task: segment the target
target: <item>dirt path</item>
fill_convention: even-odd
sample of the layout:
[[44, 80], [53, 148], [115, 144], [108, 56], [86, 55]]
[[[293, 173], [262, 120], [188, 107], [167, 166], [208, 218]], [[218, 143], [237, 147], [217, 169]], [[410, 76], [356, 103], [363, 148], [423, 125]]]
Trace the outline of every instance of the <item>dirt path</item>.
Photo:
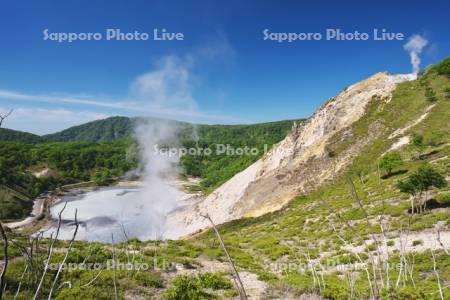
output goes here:
[[396, 130], [387, 138], [391, 139], [403, 135], [406, 131], [415, 126], [424, 120], [428, 115], [430, 111], [434, 108], [436, 104], [432, 104], [426, 108], [426, 110], [417, 120], [410, 124], [405, 127]]
[[50, 197], [39, 197], [34, 200], [33, 208], [29, 216], [23, 220], [14, 222], [6, 223], [4, 225], [11, 229], [15, 229], [29, 225], [41, 216], [43, 212], [45, 201]]

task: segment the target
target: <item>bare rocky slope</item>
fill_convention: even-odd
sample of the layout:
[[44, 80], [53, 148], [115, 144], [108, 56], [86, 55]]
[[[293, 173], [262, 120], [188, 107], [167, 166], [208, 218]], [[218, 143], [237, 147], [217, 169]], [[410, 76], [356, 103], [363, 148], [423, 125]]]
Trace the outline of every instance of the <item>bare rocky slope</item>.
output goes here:
[[301, 126], [293, 128], [286, 138], [275, 146], [259, 160], [243, 171], [237, 174], [205, 198], [192, 198], [168, 217], [166, 238], [175, 238], [195, 232], [211, 225], [201, 216], [207, 214], [218, 224], [232, 220], [250, 216], [254, 217], [280, 209], [290, 200], [299, 194], [313, 187], [328, 181], [339, 175], [364, 146], [377, 137], [382, 131], [381, 124], [373, 123], [369, 131], [369, 135], [355, 143], [349, 143], [337, 154], [332, 151], [334, 141], [343, 141], [353, 135], [349, 127], [363, 116], [369, 103], [373, 101], [380, 101], [389, 102], [393, 91], [398, 83], [416, 78], [412, 75], [391, 75], [385, 72], [380, 72], [347, 88], [321, 106], [310, 119]]

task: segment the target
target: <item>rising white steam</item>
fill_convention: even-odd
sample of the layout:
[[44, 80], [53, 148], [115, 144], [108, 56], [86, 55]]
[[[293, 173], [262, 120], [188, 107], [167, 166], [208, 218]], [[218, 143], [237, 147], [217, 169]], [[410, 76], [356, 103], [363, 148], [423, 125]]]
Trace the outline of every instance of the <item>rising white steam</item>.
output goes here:
[[150, 108], [155, 111], [159, 111], [163, 112], [168, 110], [183, 113], [187, 111], [194, 113], [198, 111], [198, 106], [192, 95], [192, 81], [190, 69], [192, 63], [187, 59], [182, 59], [176, 56], [167, 56], [160, 60], [156, 65], [156, 70], [144, 74], [138, 77], [131, 86], [131, 93], [134, 99], [138, 99], [146, 108]]
[[179, 191], [173, 186], [169, 185], [168, 181], [177, 176], [177, 157], [173, 156], [164, 155], [155, 149], [163, 140], [176, 138], [176, 129], [171, 122], [165, 121], [141, 120], [135, 129], [135, 135], [140, 146], [140, 150], [144, 185], [141, 191], [136, 195], [139, 205], [136, 216], [139, 220], [135, 223], [137, 228], [132, 228], [133, 235], [137, 236], [142, 239], [159, 239], [163, 237], [165, 230], [165, 219], [167, 214], [171, 211], [176, 208], [178, 195]]
[[[178, 157], [165, 155], [156, 149], [161, 147], [164, 142], [176, 143], [178, 126], [176, 122], [151, 119], [143, 119], [136, 124], [135, 135], [140, 147], [144, 186], [142, 191], [137, 195], [142, 206], [138, 216], [142, 219], [138, 229], [133, 229], [133, 233], [143, 239], [155, 239], [164, 237], [166, 218], [167, 214], [177, 207], [177, 198], [180, 192], [173, 186], [169, 184], [169, 180], [175, 178], [178, 172]], [[132, 85], [132, 95], [146, 106], [155, 110], [167, 111], [194, 112], [199, 108], [192, 94], [192, 87], [189, 61], [184, 60], [174, 56], [168, 56], [158, 62], [155, 70], [139, 76]]]
[[412, 64], [413, 72], [415, 74], [419, 73], [420, 68], [419, 68], [421, 60], [420, 61], [420, 56], [419, 56], [423, 49], [428, 43], [428, 39], [427, 41], [423, 36], [417, 34], [412, 36], [404, 46], [403, 46], [405, 50], [409, 52], [411, 64]]
[[[164, 238], [166, 229], [166, 215], [177, 207], [177, 200], [184, 194], [169, 182], [175, 178], [178, 172], [178, 157], [165, 155], [164, 151], [157, 151], [158, 146], [163, 146], [165, 142], [176, 143], [178, 126], [176, 122], [152, 118], [143, 117], [136, 123], [134, 135], [139, 145], [140, 165], [139, 170], [143, 180], [143, 185], [139, 190], [133, 189], [110, 189], [90, 192], [81, 199], [70, 201], [63, 215], [63, 220], [72, 220], [76, 208], [79, 213], [79, 220], [82, 224], [77, 238], [96, 241], [111, 242], [112, 233], [116, 242], [128, 238], [137, 238], [144, 240]], [[195, 112], [197, 105], [192, 95], [191, 73], [189, 61], [172, 56], [164, 58], [158, 62], [153, 70], [138, 77], [131, 86], [131, 93], [139, 102], [144, 113], [149, 107], [164, 111], [188, 111]], [[60, 239], [70, 239], [74, 227], [69, 224], [63, 226], [60, 233]], [[52, 215], [56, 217], [62, 207], [61, 203], [52, 207]], [[135, 152], [134, 148], [129, 152]]]
[[[196, 62], [196, 72], [200, 65], [215, 59], [219, 55], [223, 56], [231, 47], [222, 47], [219, 51], [212, 46], [196, 53], [182, 57], [174, 56], [167, 56], [158, 61], [152, 70], [136, 78], [131, 85], [129, 103], [120, 103], [121, 106], [131, 105], [142, 109], [140, 114], [145, 118], [141, 118], [136, 123], [134, 135], [139, 145], [139, 150], [141, 166], [138, 171], [142, 175], [143, 185], [140, 189], [131, 188], [115, 187], [90, 192], [80, 197], [71, 198], [63, 215], [64, 222], [60, 232], [59, 239], [70, 239], [73, 232], [73, 221], [74, 210], [78, 208], [78, 220], [82, 223], [76, 239], [96, 241], [111, 242], [111, 233], [114, 237], [114, 241], [118, 241], [128, 238], [138, 238], [142, 240], [166, 238], [166, 216], [177, 207], [178, 200], [187, 195], [180, 191], [171, 182], [178, 173], [178, 156], [166, 156], [164, 151], [156, 151], [154, 147], [162, 146], [169, 141], [171, 145], [176, 145], [179, 127], [179, 123], [152, 118], [156, 117], [181, 120], [197, 123], [197, 117], [203, 117], [193, 95], [193, 81], [192, 71]], [[65, 202], [61, 202], [51, 208], [52, 217], [56, 218]], [[55, 224], [46, 231], [45, 236], [49, 236], [56, 229]], [[131, 147], [129, 154], [134, 156], [137, 150]], [[195, 127], [193, 133], [193, 139], [197, 139]], [[191, 119], [185, 120], [186, 115]]]

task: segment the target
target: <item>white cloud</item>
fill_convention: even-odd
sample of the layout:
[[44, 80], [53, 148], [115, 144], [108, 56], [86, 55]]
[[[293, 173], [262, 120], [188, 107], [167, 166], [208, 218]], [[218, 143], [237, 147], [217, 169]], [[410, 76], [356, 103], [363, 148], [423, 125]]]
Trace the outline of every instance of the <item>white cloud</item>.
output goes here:
[[[54, 109], [32, 108], [16, 108], [13, 112], [4, 122], [4, 127], [33, 133], [41, 135], [44, 134], [53, 133], [67, 128], [76, 125], [91, 121], [109, 117], [109, 115], [90, 111], [73, 111], [65, 109]], [[8, 109], [0, 107], [0, 111], [5, 111]]]
[[[52, 110], [37, 108], [24, 108], [16, 109], [14, 119], [9, 122], [9, 127], [40, 133], [52, 132], [109, 114], [122, 115], [149, 116], [192, 122], [205, 123], [235, 123], [241, 121], [232, 117], [201, 110], [194, 96], [194, 90], [198, 81], [194, 71], [199, 71], [204, 64], [214, 62], [229, 64], [235, 52], [224, 36], [219, 34], [217, 38], [208, 42], [205, 46], [183, 56], [164, 56], [156, 62], [151, 70], [135, 78], [130, 85], [129, 95], [123, 99], [113, 99], [81, 94], [73, 95], [49, 93], [41, 94], [29, 93], [4, 89], [0, 89], [0, 99], [8, 100], [8, 106], [13, 108], [18, 106], [10, 103], [14, 101], [27, 105], [39, 103], [53, 104], [69, 109]], [[92, 110], [101, 112], [103, 113], [92, 112]], [[89, 111], [79, 111], [84, 109]], [[107, 114], [103, 114], [106, 110]]]
[[195, 51], [193, 56], [197, 63], [215, 61], [216, 63], [228, 65], [233, 64], [234, 61], [237, 54], [235, 50], [232, 46], [224, 33], [219, 30], [216, 35], [207, 41], [203, 46], [199, 48]]
[[[115, 114], [127, 115], [131, 114], [138, 115], [148, 115], [166, 118], [170, 118], [188, 121], [189, 120], [197, 120], [203, 122], [232, 122], [237, 120], [228, 116], [192, 109], [186, 109], [178, 104], [188, 100], [188, 94], [180, 93], [172, 93], [169, 89], [166, 100], [171, 100], [166, 103], [172, 103], [176, 105], [163, 105], [157, 101], [151, 101], [147, 102], [143, 101], [144, 97], [140, 100], [134, 99], [126, 99], [118, 101], [105, 100], [93, 97], [89, 98], [78, 98], [74, 96], [57, 95], [51, 94], [33, 94], [0, 89], [0, 99], [11, 100], [9, 101], [52, 103], [60, 105], [67, 104], [81, 105], [94, 107], [111, 109], [120, 111]], [[150, 97], [150, 92], [155, 89], [155, 85], [145, 85], [156, 79], [152, 74], [154, 72], [149, 72], [137, 78], [133, 85], [139, 85], [143, 97], [146, 93]], [[167, 84], [168, 89], [172, 84]], [[181, 96], [182, 98], [177, 98], [174, 96]], [[157, 97], [154, 93], [152, 97]]]
[[230, 65], [235, 56], [235, 52], [223, 33], [218, 32], [217, 36], [205, 43], [203, 47], [198, 48], [194, 51], [183, 56], [178, 56], [172, 55], [163, 57], [156, 62], [153, 69], [137, 77], [132, 83], [130, 89], [130, 98], [138, 101], [140, 109], [147, 113], [157, 112], [159, 116], [192, 122], [231, 121], [236, 120], [230, 117], [207, 113], [201, 110], [193, 92], [200, 81], [198, 76], [204, 68], [203, 66], [217, 63]]
[[162, 114], [169, 112], [181, 116], [188, 116], [192, 118], [200, 117], [202, 114], [199, 109], [197, 103], [192, 94], [193, 85], [190, 67], [190, 63], [175, 56], [168, 56], [161, 59], [156, 65], [155, 69], [140, 76], [135, 79], [131, 86], [131, 93], [132, 97], [142, 103], [143, 107], [147, 112], [156, 111]]
[[127, 107], [123, 104], [125, 103], [104, 101], [100, 99], [92, 99], [81, 97], [70, 96], [62, 95], [58, 95], [50, 94], [52, 95], [44, 94], [30, 94], [8, 90], [0, 90], [0, 98], [13, 100], [32, 101], [43, 102], [47, 103], [70, 104], [77, 104], [94, 106], [123, 109]]

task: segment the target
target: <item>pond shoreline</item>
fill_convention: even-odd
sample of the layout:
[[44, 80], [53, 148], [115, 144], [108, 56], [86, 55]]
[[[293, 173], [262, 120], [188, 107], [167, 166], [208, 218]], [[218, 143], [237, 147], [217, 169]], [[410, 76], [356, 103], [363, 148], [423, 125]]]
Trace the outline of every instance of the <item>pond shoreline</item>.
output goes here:
[[[35, 228], [34, 233], [47, 235], [57, 228], [58, 218], [58, 213], [67, 202], [67, 206], [62, 215], [62, 224], [58, 239], [64, 240], [70, 238], [73, 231], [75, 209], [78, 209], [78, 221], [80, 225], [76, 240], [103, 241], [110, 238], [110, 233], [106, 234], [108, 230], [114, 233], [115, 238], [124, 234], [123, 230], [126, 228], [126, 236], [132, 236], [145, 240], [152, 240], [154, 233], [164, 239], [166, 229], [164, 224], [168, 221], [162, 221], [174, 210], [191, 202], [193, 198], [197, 200], [202, 197], [201, 193], [189, 191], [186, 186], [198, 183], [196, 178], [185, 179], [181, 178], [166, 178], [165, 181], [169, 189], [155, 194], [148, 190], [148, 186], [143, 181], [118, 181], [111, 185], [79, 187], [61, 192], [47, 205], [46, 222]], [[153, 206], [156, 199], [164, 199], [164, 193], [172, 194], [173, 198], [169, 197], [166, 202], [159, 202], [158, 207]], [[152, 195], [156, 197], [152, 201]]]
[[[89, 181], [87, 182], [83, 182], [65, 185], [60, 188], [42, 193], [33, 199], [33, 207], [29, 215], [23, 219], [5, 223], [3, 224], [10, 229], [21, 231], [26, 229], [35, 225], [40, 221], [45, 222], [36, 230], [39, 232], [47, 226], [52, 220], [50, 213], [50, 208], [61, 201], [63, 197], [68, 196], [66, 195], [76, 193], [79, 195], [85, 194], [87, 192], [103, 187], [101, 186], [95, 185], [93, 181]], [[142, 184], [142, 181], [136, 180], [132, 181], [115, 181], [111, 184], [105, 186], [132, 186], [136, 187]]]

